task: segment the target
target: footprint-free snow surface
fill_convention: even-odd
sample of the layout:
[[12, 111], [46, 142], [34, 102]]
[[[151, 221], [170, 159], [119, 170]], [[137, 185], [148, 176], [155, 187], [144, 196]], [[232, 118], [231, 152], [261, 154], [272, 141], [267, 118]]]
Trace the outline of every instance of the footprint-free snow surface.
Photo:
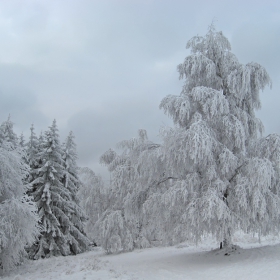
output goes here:
[[227, 250], [214, 249], [218, 245], [212, 242], [207, 242], [197, 247], [193, 245], [183, 244], [171, 247], [136, 250], [132, 252], [114, 255], [106, 255], [102, 249], [96, 248], [91, 251], [76, 256], [58, 257], [35, 261], [29, 261], [24, 264], [15, 271], [3, 277], [2, 280], [27, 280], [50, 279], [60, 280], [109, 279], [120, 279], [129, 280], [143, 279], [147, 280], [152, 279], [182, 279], [186, 280], [191, 279], [228, 279], [251, 279], [263, 279], [267, 280], [280, 279], [280, 247], [279, 240], [266, 240], [261, 243], [244, 241], [235, 242], [239, 245]]

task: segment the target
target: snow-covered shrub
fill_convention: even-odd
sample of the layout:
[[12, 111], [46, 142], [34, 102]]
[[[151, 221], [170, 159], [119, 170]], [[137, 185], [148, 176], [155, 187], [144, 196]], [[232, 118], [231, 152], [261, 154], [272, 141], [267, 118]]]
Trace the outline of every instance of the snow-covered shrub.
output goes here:
[[79, 204], [85, 212], [87, 216], [87, 220], [85, 224], [85, 231], [88, 237], [99, 246], [101, 244], [97, 242], [93, 228], [98, 219], [99, 219], [108, 206], [108, 188], [104, 184], [101, 176], [95, 174], [91, 169], [86, 167], [78, 168], [78, 175], [81, 182], [81, 185], [78, 191], [77, 195], [79, 199]]

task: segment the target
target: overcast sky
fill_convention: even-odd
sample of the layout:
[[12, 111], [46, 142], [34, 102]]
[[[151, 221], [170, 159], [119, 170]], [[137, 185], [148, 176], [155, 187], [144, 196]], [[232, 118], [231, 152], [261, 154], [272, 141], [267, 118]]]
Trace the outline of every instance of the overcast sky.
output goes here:
[[95, 172], [104, 174], [104, 169], [98, 163], [101, 154], [121, 140], [135, 137], [139, 128], [146, 128], [151, 140], [158, 141], [158, 131], [161, 126], [171, 125], [171, 121], [158, 108], [160, 102], [167, 94], [180, 94], [182, 83], [178, 78], [176, 67], [189, 53], [185, 48], [187, 41], [195, 35], [204, 35], [214, 18], [217, 30], [222, 30], [231, 43], [233, 52], [241, 63], [258, 62], [266, 68], [273, 81], [272, 90], [268, 89], [261, 94], [262, 110], [257, 113], [266, 127], [266, 134], [274, 132], [280, 133], [280, 1], [247, 0], [243, 1], [179, 0], [51, 0], [0, 0], [0, 122], [5, 121], [10, 113], [18, 134], [23, 132], [28, 139], [30, 124], [34, 124], [37, 135], [48, 128], [55, 117], [57, 121], [62, 143], [70, 130], [74, 132], [78, 149], [79, 165], [91, 167]]

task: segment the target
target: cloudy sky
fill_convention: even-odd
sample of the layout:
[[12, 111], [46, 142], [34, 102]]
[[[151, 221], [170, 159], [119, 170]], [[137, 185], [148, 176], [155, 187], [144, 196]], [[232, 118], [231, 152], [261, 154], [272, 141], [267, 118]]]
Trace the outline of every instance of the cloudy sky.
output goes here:
[[231, 43], [233, 52], [242, 63], [254, 61], [263, 65], [271, 76], [274, 88], [265, 90], [261, 95], [262, 109], [258, 114], [266, 128], [266, 133], [280, 132], [280, 1], [276, 0], [217, 1], [205, 0], [70, 0], [0, 0], [0, 121], [4, 121], [10, 113], [17, 133], [23, 132], [28, 139], [30, 126], [33, 122], [37, 134], [46, 129], [56, 118], [62, 142], [70, 130], [74, 132], [78, 147], [79, 165], [88, 166], [98, 173], [104, 174], [104, 169], [98, 164], [100, 155], [118, 142], [136, 136], [138, 128], [146, 128], [151, 140], [158, 141], [159, 127], [171, 125], [170, 121], [158, 108], [161, 99], [169, 94], [180, 94], [182, 85], [175, 67], [189, 54], [185, 47], [188, 40], [195, 35], [204, 35], [214, 18], [217, 30], [222, 30]]

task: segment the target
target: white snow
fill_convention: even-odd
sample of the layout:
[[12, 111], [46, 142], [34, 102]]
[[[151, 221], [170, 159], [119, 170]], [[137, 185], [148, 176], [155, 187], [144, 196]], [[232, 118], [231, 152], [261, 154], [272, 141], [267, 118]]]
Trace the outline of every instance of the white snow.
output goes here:
[[113, 279], [132, 280], [143, 279], [147, 280], [154, 279], [159, 279], [163, 280], [172, 279], [182, 279], [186, 280], [191, 279], [216, 279], [214, 280], [223, 279], [248, 279], [252, 280], [259, 279], [275, 280], [280, 278], [280, 240], [276, 238], [264, 239], [260, 245], [257, 238], [242, 235], [235, 237], [235, 241], [242, 249], [239, 247], [227, 256], [225, 256], [226, 251], [217, 249], [217, 244], [210, 240], [199, 246], [184, 244], [171, 247], [136, 250], [132, 252], [114, 255], [106, 255], [101, 248], [96, 248], [91, 251], [76, 256], [58, 257], [47, 259], [27, 262], [9, 275], [2, 278], [4, 280], [33, 280], [44, 279], [67, 280], [92, 279], [99, 280]]

